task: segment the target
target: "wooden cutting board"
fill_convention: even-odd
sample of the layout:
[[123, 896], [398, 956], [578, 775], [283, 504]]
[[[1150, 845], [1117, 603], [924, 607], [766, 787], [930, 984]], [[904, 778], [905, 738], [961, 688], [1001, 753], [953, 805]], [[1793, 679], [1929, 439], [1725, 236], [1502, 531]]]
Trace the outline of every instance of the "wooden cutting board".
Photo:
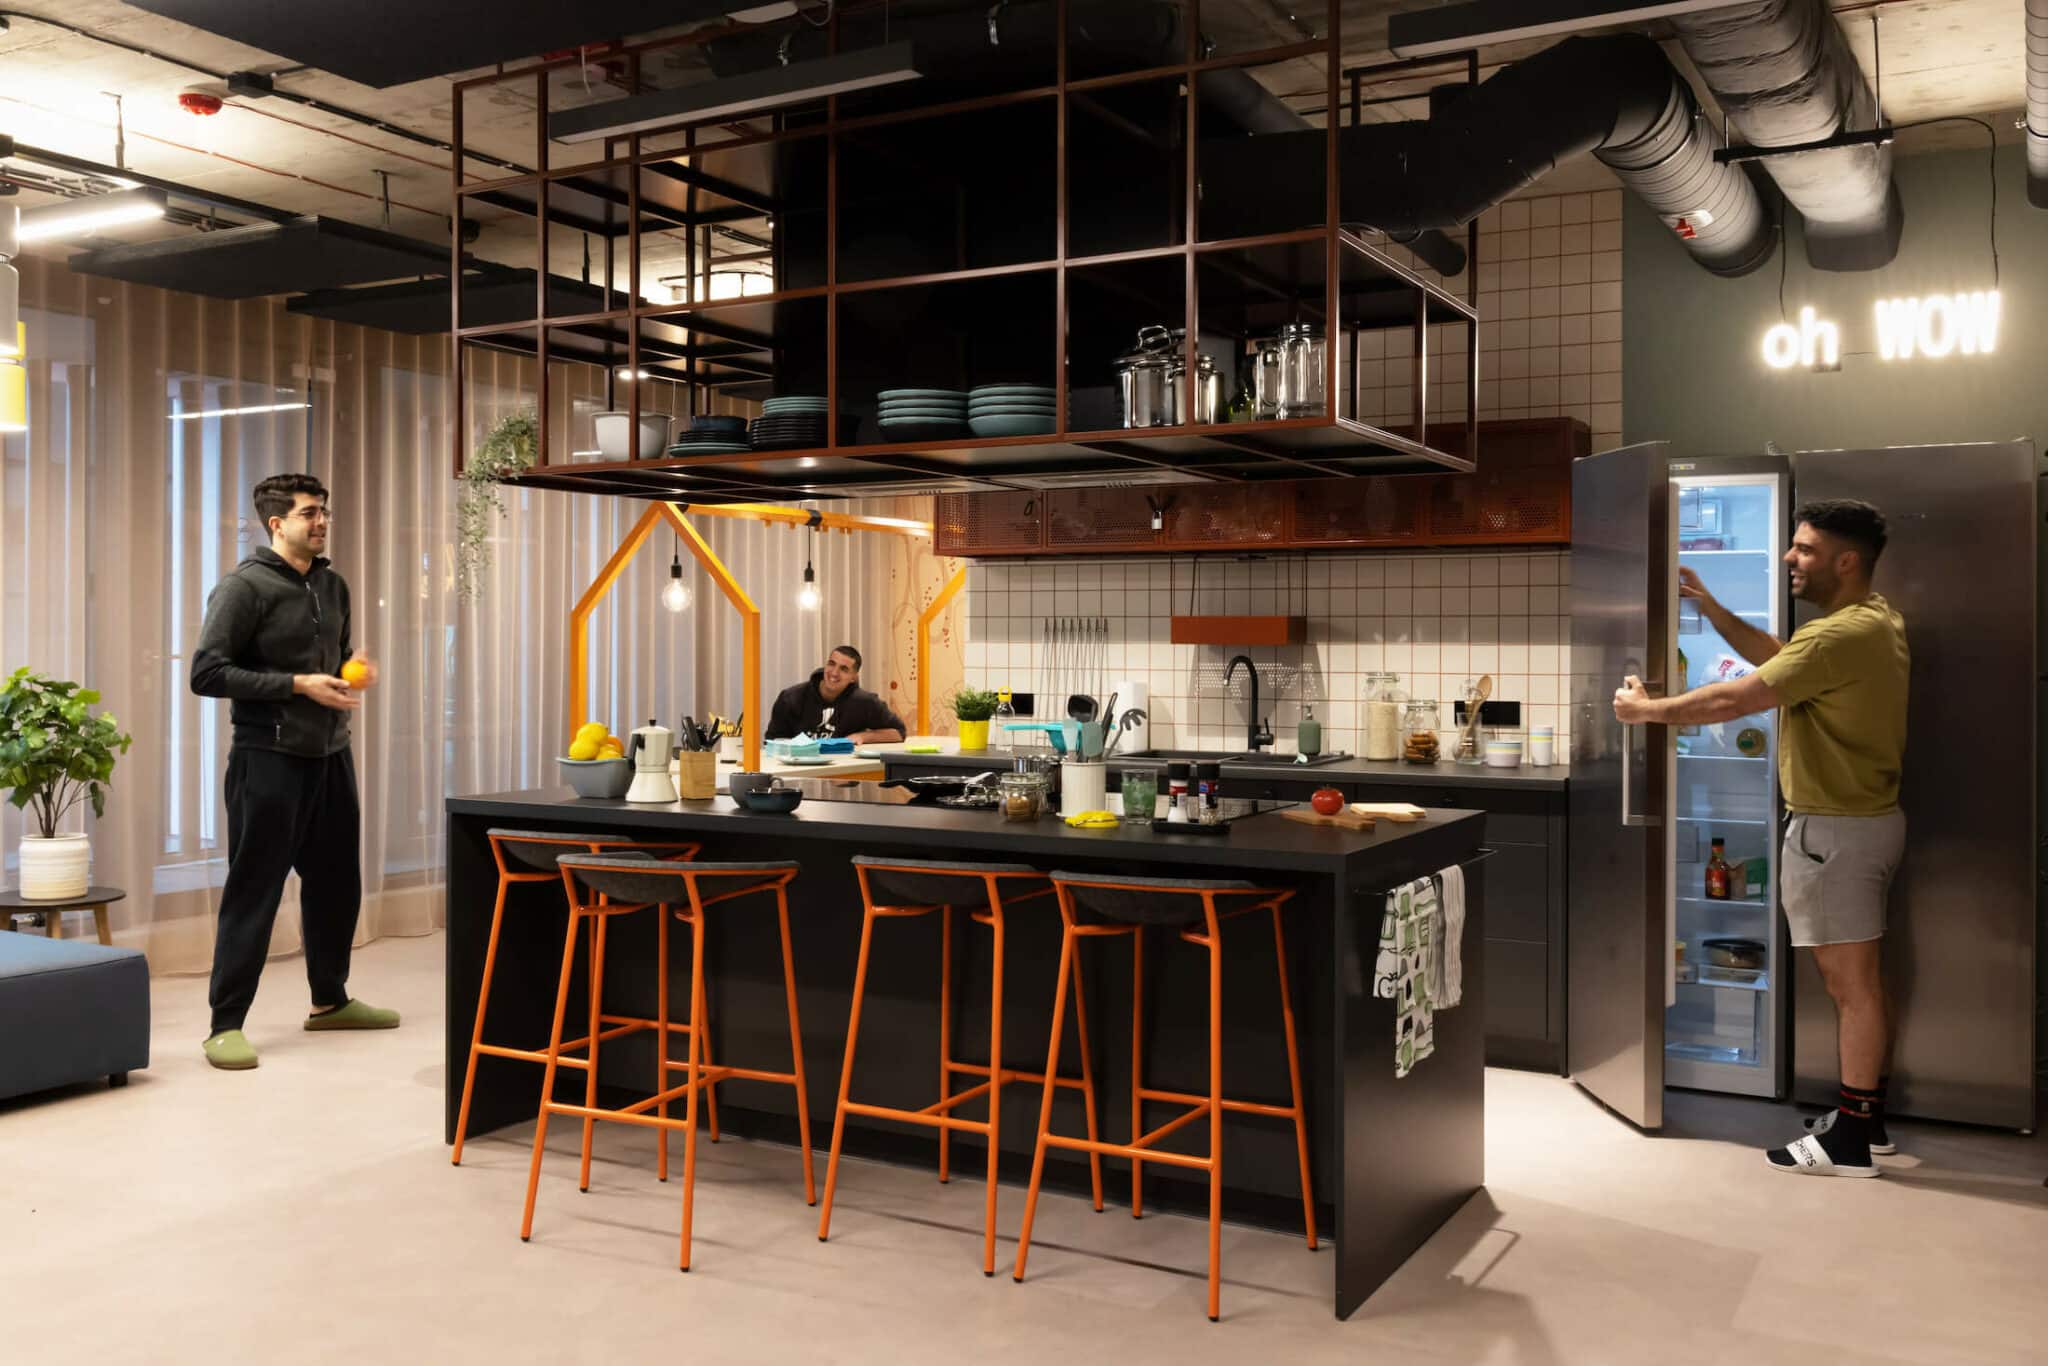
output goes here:
[[1374, 817], [1400, 823], [1419, 822], [1426, 819], [1426, 811], [1421, 807], [1408, 803], [1350, 803], [1346, 809], [1363, 816]]
[[1356, 831], [1371, 830], [1376, 826], [1374, 817], [1346, 809], [1334, 815], [1325, 815], [1306, 808], [1285, 808], [1278, 813], [1283, 818], [1308, 825], [1337, 827]]

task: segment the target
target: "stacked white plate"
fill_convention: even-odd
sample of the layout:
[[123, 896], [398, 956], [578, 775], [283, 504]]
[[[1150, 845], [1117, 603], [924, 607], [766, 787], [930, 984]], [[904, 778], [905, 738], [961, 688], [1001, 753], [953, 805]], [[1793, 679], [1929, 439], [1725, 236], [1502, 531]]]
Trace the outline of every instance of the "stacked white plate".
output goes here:
[[1049, 434], [1056, 430], [1056, 390], [1048, 386], [1020, 385], [982, 385], [969, 393], [967, 413], [970, 429], [978, 436], [1001, 437]]
[[943, 439], [964, 434], [968, 426], [968, 395], [961, 391], [937, 389], [901, 389], [882, 391], [878, 396], [877, 424], [885, 441], [914, 441]]

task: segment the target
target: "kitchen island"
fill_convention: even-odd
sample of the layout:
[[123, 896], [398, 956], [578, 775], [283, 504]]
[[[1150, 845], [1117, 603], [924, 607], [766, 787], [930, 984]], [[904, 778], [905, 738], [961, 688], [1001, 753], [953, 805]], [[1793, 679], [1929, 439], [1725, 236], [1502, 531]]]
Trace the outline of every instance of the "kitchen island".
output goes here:
[[[1395, 1078], [1393, 1003], [1373, 997], [1374, 957], [1386, 889], [1453, 864], [1468, 865], [1467, 945], [1485, 937], [1480, 813], [1432, 809], [1424, 821], [1359, 832], [1301, 825], [1269, 811], [1234, 821], [1224, 836], [1155, 833], [1144, 825], [1080, 831], [1055, 820], [1009, 824], [992, 812], [947, 810], [873, 783], [814, 780], [794, 814], [764, 815], [737, 808], [729, 798], [648, 807], [578, 799], [556, 788], [448, 800], [447, 1062], [446, 1140], [451, 1143], [497, 881], [486, 832], [494, 827], [703, 839], [705, 860], [787, 858], [803, 865], [790, 897], [813, 1134], [830, 1133], [862, 916], [850, 858], [859, 853], [1008, 862], [1144, 876], [1244, 878], [1297, 888], [1288, 930], [1319, 1220], [1333, 1237], [1335, 1311], [1348, 1316], [1483, 1184], [1483, 955], [1466, 955], [1463, 1005], [1436, 1018], [1436, 1052], [1403, 1080]], [[939, 947], [937, 917], [891, 924], [872, 961], [854, 1085], [863, 1100], [914, 1109], [937, 1098]], [[784, 1067], [788, 1039], [774, 918], [740, 904], [709, 924], [710, 1033], [721, 1061]], [[554, 1000], [565, 915], [559, 888], [526, 883], [509, 896], [486, 1038], [505, 1045], [544, 1048]], [[1226, 927], [1224, 1088], [1230, 1095], [1284, 1101], [1287, 1075], [1270, 935]], [[1147, 961], [1146, 1084], [1206, 1090], [1206, 956], [1181, 944], [1154, 944]], [[1291, 1127], [1248, 1117], [1226, 1122], [1225, 1212], [1232, 1219], [1297, 1230], [1301, 1216]], [[1007, 1064], [1036, 1071], [1049, 1027], [1060, 936], [1058, 911], [1042, 900], [1009, 915], [1004, 1036], [1016, 1044]], [[1081, 961], [1104, 1137], [1126, 1138], [1131, 972], [1121, 945], [1089, 950]], [[610, 928], [606, 1010], [650, 1015], [656, 992], [653, 917], [636, 913]], [[541, 1084], [533, 1065], [485, 1056], [478, 1065], [470, 1135], [533, 1118]], [[732, 1080], [718, 1090], [724, 1130], [793, 1142], [794, 1100], [786, 1088]], [[960, 935], [966, 966], [955, 974], [955, 1055], [984, 1063], [988, 945], [984, 936]], [[900, 1162], [935, 1164], [936, 1141], [926, 1132], [849, 1118], [846, 1152]], [[1021, 1183], [1035, 1140], [1039, 1088], [1004, 1088], [1003, 1177]], [[603, 1048], [599, 1081], [619, 1096], [645, 1094], [653, 1041], [633, 1036]], [[1151, 1164], [1147, 1191], [1157, 1206], [1206, 1209], [1206, 1185]], [[1056, 1151], [1048, 1161], [1047, 1184], [1085, 1190], [1086, 1160]], [[1055, 1124], [1077, 1127], [1079, 1104], [1062, 1098]], [[668, 971], [687, 982], [687, 950], [677, 949]], [[958, 1135], [954, 1160], [972, 1163], [972, 1137]], [[1072, 1031], [1062, 1071], [1079, 1070]], [[563, 1098], [583, 1081], [565, 1074]], [[571, 999], [585, 992], [579, 965]]]

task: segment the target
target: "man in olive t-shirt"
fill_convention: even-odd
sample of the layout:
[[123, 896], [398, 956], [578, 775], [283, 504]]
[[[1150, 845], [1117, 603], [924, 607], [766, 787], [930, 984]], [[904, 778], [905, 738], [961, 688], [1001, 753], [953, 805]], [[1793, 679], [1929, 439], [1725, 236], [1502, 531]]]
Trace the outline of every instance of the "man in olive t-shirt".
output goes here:
[[1789, 816], [1780, 857], [1780, 891], [1793, 945], [1810, 949], [1837, 1008], [1842, 1087], [1838, 1109], [1812, 1123], [1810, 1134], [1766, 1155], [1774, 1168], [1795, 1174], [1878, 1176], [1871, 1153], [1892, 1153], [1883, 1115], [1892, 1027], [1878, 954], [1885, 930], [1885, 901], [1904, 848], [1904, 818], [1897, 804], [1906, 731], [1909, 659], [1902, 618], [1871, 586], [1871, 574], [1886, 542], [1885, 520], [1876, 507], [1852, 500], [1828, 500], [1800, 506], [1791, 547], [1785, 556], [1794, 596], [1819, 606], [1823, 613], [1782, 643], [1721, 607], [1689, 570], [1681, 570], [1681, 594], [1694, 600], [1731, 647], [1758, 667], [1751, 674], [1668, 699], [1651, 699], [1634, 676], [1615, 694], [1615, 714], [1622, 723], [1688, 724], [1721, 722], [1781, 707], [1779, 771]]

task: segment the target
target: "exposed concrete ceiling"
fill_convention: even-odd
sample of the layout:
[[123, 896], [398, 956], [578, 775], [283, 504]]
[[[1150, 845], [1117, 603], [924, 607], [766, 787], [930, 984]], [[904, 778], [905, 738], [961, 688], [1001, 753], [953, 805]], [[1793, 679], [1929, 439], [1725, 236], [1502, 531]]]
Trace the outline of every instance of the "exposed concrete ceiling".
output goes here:
[[[278, 86], [445, 141], [451, 135], [453, 81], [465, 73], [376, 90], [263, 53], [113, 0], [30, 0], [26, 7], [3, 11], [11, 27], [0, 35], [0, 130], [25, 143], [112, 164], [116, 158], [116, 93], [126, 131], [126, 165], [149, 174], [284, 209], [379, 225], [385, 215], [379, 173], [388, 173], [392, 231], [445, 241], [449, 203], [447, 153], [284, 100], [230, 97], [219, 83], [170, 63], [36, 22], [35, 13], [219, 73], [244, 70], [273, 73]], [[1994, 115], [2006, 139], [2023, 93], [2023, 33], [2019, 8], [2012, 0], [1906, 0], [1878, 5], [1841, 0], [1835, 4], [1868, 75], [1882, 41], [1884, 107], [1900, 123], [1955, 114]], [[1204, 0], [1203, 27], [1224, 51], [1271, 47], [1301, 37], [1300, 15], [1319, 30], [1324, 9], [1316, 0]], [[534, 100], [527, 87], [499, 85], [469, 102], [463, 114], [468, 145], [512, 162], [534, 161]], [[1385, 60], [1386, 16], [1419, 0], [1343, 0], [1342, 19], [1347, 65]], [[478, 205], [470, 213], [484, 225], [477, 253], [512, 264], [532, 265], [530, 218]], [[1269, 87], [1312, 114], [1324, 104], [1321, 66], [1297, 61], [1259, 73]], [[600, 63], [554, 76], [550, 101], [568, 105], [621, 94]], [[708, 74], [698, 50], [683, 46], [651, 60], [646, 77], [662, 85], [685, 84]], [[1982, 142], [1980, 129], [1956, 124], [1909, 133], [1900, 142], [1906, 153]], [[1542, 181], [1543, 193], [1613, 184], [1599, 163], [1583, 157]], [[680, 272], [681, 242], [671, 234], [649, 241], [643, 279]], [[579, 233], [557, 232], [552, 254], [557, 272], [579, 274], [583, 247]], [[177, 95], [196, 88], [224, 96], [222, 112], [204, 119], [180, 110]], [[1487, 71], [1545, 44], [1539, 42], [1488, 49], [1480, 55]], [[191, 229], [155, 224], [112, 232], [106, 240], [141, 240]], [[1418, 103], [1375, 106], [1379, 118], [1417, 117]], [[25, 190], [16, 202], [27, 208], [51, 199]]]

